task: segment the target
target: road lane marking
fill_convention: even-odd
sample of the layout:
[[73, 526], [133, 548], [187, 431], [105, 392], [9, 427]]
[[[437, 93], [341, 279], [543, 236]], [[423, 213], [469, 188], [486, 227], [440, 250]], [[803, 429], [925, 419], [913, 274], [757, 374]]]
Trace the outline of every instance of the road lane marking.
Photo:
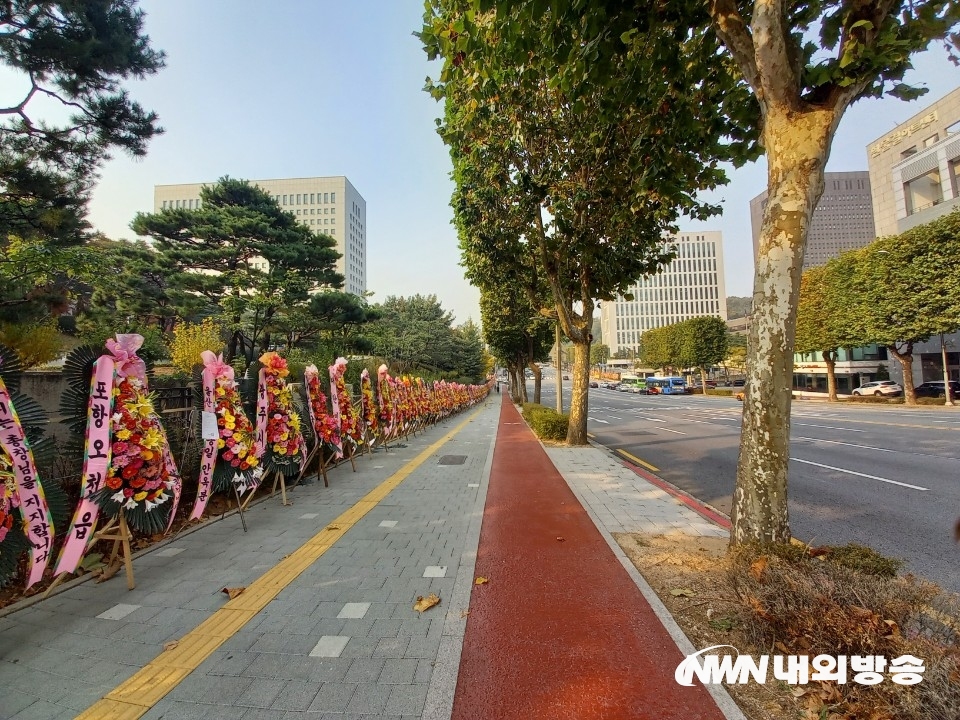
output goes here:
[[659, 428], [656, 428], [659, 430], [673, 433], [677, 434], [686, 435], [686, 433], [679, 431], [678, 431], [663, 427]]
[[829, 429], [860, 433], [865, 431], [856, 429], [839, 427], [831, 426], [826, 426], [814, 424], [802, 423], [793, 423], [794, 425], [814, 427], [824, 429]]
[[481, 406], [449, 432], [421, 452], [315, 535], [248, 586], [243, 594], [227, 602], [194, 629], [181, 637], [176, 647], [165, 651], [80, 714], [77, 720], [101, 720], [109, 718], [136, 720], [145, 714], [178, 685], [219, 647], [242, 628], [284, 589], [329, 549], [351, 528], [441, 447], [456, 435], [483, 411]]
[[657, 418], [649, 417], [650, 416], [637, 415], [637, 418], [647, 420], [653, 422], [657, 422], [661, 423], [666, 422], [665, 420]]
[[591, 416], [588, 416], [588, 420], [596, 422], [605, 424], [609, 424], [609, 422], [605, 420], [598, 419]]
[[882, 452], [894, 453], [900, 451], [889, 449], [876, 447], [838, 441], [828, 440], [817, 438], [803, 437], [802, 436], [794, 439], [816, 442], [835, 444], [859, 448]]
[[616, 452], [627, 458], [632, 462], [644, 467], [654, 472], [659, 472], [660, 469], [640, 459], [628, 452], [622, 449], [616, 449]]
[[880, 481], [921, 491], [928, 491], [928, 488], [922, 487], [867, 474], [814, 462], [791, 457], [793, 461], [835, 471], [849, 474], [857, 476]]

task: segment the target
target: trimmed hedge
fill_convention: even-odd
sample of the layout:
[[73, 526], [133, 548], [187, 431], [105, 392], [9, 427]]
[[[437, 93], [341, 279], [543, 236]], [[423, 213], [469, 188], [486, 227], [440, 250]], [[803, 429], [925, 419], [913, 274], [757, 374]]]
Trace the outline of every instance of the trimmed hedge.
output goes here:
[[561, 441], [566, 440], [570, 416], [557, 413], [554, 409], [534, 403], [524, 403], [522, 407], [522, 415], [536, 435], [542, 440]]

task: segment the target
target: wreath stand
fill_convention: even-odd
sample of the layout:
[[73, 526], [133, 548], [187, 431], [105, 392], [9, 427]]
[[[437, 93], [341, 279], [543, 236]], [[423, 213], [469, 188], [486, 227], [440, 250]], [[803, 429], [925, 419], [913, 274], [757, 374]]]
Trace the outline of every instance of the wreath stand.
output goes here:
[[[246, 502], [242, 502], [237, 486], [231, 481], [231, 486], [233, 490], [237, 504], [237, 510], [241, 520], [243, 531], [247, 533], [247, 527], [244, 515], [244, 510], [246, 506]], [[250, 498], [252, 497], [255, 491], [255, 490], [251, 492]], [[226, 508], [223, 513], [226, 514]]]
[[329, 487], [329, 484], [326, 469], [329, 462], [324, 460], [322, 449], [324, 444], [318, 441], [309, 452], [305, 461], [304, 466], [297, 478], [291, 489], [295, 488], [300, 483], [307, 473], [307, 471], [314, 457], [319, 453], [319, 469], [317, 473], [318, 480], [322, 476], [325, 487]]
[[[113, 544], [108, 562], [106, 567], [97, 579], [97, 583], [106, 581], [119, 572], [122, 563], [126, 572], [128, 590], [133, 590], [135, 586], [131, 545], [132, 534], [125, 518], [124, 510], [121, 508], [119, 515], [111, 519], [105, 527], [95, 533], [93, 537], [93, 542], [101, 540], [112, 540]], [[122, 561], [117, 555], [122, 553]]]
[[279, 483], [281, 490], [282, 506], [290, 506], [294, 503], [287, 501], [285, 475], [278, 469], [274, 471], [274, 480], [270, 495], [272, 498], [276, 491], [278, 483]]

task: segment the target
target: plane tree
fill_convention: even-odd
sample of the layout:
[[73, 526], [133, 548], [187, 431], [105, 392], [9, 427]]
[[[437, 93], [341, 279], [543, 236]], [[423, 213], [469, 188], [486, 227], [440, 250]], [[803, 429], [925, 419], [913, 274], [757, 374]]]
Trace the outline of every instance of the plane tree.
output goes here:
[[857, 267], [857, 278], [859, 294], [859, 314], [864, 336], [870, 341], [884, 345], [902, 367], [905, 404], [916, 404], [913, 377], [914, 346], [942, 333], [955, 332], [960, 326], [960, 210], [946, 216], [896, 235], [880, 238], [861, 250]]
[[491, 3], [469, 0], [430, 0], [420, 36], [430, 59], [442, 59], [440, 76], [427, 82], [427, 90], [446, 107], [438, 131], [450, 150], [456, 186], [454, 213], [469, 217], [469, 228], [459, 222], [461, 248], [469, 276], [472, 258], [487, 257], [500, 272], [510, 274], [533, 263], [551, 293], [539, 312], [556, 319], [575, 350], [568, 444], [585, 444], [591, 334], [596, 300], [611, 300], [673, 259], [675, 250], [664, 235], [675, 231], [681, 214], [703, 220], [720, 210], [696, 198], [698, 191], [719, 186], [727, 178], [718, 163], [726, 159], [742, 160], [749, 143], [729, 117], [737, 112], [730, 104], [751, 105], [733, 82], [689, 82], [710, 72], [718, 48], [715, 39], [689, 36], [687, 16], [677, 13], [639, 21], [626, 40], [608, 34], [602, 42], [632, 51], [583, 54], [576, 49], [595, 31], [593, 17], [543, 13], [531, 16], [526, 3]]

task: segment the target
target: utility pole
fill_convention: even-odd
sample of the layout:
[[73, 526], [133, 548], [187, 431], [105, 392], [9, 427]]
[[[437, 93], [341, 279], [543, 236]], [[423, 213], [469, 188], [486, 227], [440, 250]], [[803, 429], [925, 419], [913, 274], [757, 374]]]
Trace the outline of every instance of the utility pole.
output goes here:
[[555, 328], [556, 356], [556, 391], [557, 403], [556, 410], [558, 414], [563, 414], [562, 375], [562, 366], [561, 337], [560, 324], [558, 319]]
[[944, 334], [940, 332], [940, 338], [942, 361], [944, 381], [945, 403], [946, 406], [954, 406], [955, 404], [953, 400], [950, 383], [949, 368]]

